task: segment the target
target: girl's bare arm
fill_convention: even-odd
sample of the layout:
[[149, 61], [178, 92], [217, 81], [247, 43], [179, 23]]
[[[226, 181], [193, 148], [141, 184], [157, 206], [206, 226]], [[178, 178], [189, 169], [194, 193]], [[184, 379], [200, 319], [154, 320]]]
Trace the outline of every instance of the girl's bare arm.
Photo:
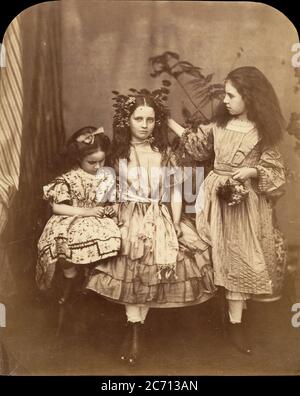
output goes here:
[[180, 223], [182, 211], [182, 199], [181, 184], [177, 185], [176, 185], [172, 188], [171, 195], [171, 207], [174, 226], [177, 236], [179, 238], [182, 234]]
[[104, 212], [104, 207], [86, 208], [75, 207], [70, 205], [53, 203], [52, 206], [53, 213], [58, 215], [73, 216], [98, 216], [102, 217]]
[[168, 120], [168, 127], [176, 134], [177, 134], [180, 138], [185, 130], [182, 126], [172, 119], [170, 117]]

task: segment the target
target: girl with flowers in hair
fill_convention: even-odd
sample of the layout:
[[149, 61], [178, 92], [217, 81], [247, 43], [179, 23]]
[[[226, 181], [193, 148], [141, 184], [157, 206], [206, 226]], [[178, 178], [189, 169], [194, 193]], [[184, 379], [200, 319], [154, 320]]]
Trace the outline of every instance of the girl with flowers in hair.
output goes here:
[[164, 98], [158, 91], [150, 92], [143, 90], [134, 95], [128, 96], [116, 94], [115, 111], [113, 125], [114, 136], [113, 143], [114, 150], [112, 154], [119, 182], [119, 203], [118, 216], [122, 239], [121, 250], [118, 256], [98, 265], [94, 270], [87, 287], [115, 302], [124, 304], [127, 317], [127, 328], [120, 354], [121, 360], [134, 365], [140, 356], [140, 338], [143, 325], [150, 307], [164, 308], [173, 307], [182, 307], [203, 302], [211, 298], [215, 290], [213, 283], [211, 265], [200, 258], [202, 254], [208, 254], [208, 250], [204, 252], [195, 229], [181, 222], [181, 198], [180, 193], [183, 176], [177, 165], [175, 157], [168, 146], [166, 131], [168, 113], [163, 102]]
[[110, 168], [104, 167], [107, 155], [110, 149], [110, 139], [103, 132], [103, 128], [84, 127], [73, 134], [66, 146], [66, 151], [63, 158], [65, 171], [48, 185], [44, 186], [44, 199], [51, 203], [53, 214], [47, 223], [38, 242], [38, 260], [36, 272], [36, 281], [39, 289], [45, 290], [50, 288], [57, 264], [61, 267], [64, 275], [64, 282], [63, 293], [59, 301], [62, 315], [64, 310], [64, 305], [68, 300], [79, 266], [93, 264], [108, 257], [117, 256], [120, 246], [120, 232], [116, 222], [116, 214], [112, 206], [108, 201], [112, 201], [115, 190], [115, 175]]
[[[239, 350], [245, 353], [251, 353], [251, 349], [242, 325], [242, 312], [248, 299], [273, 300], [280, 292], [286, 260], [282, 235], [275, 224], [272, 210], [275, 198], [282, 194], [281, 189], [285, 182], [285, 172], [282, 158], [276, 145], [281, 141], [284, 122], [277, 97], [272, 86], [263, 73], [254, 67], [240, 67], [230, 72], [225, 81], [225, 96], [216, 113], [214, 122], [208, 125], [200, 125], [196, 131], [185, 129], [169, 118], [169, 126], [181, 139], [182, 146], [195, 160], [202, 161], [208, 159], [215, 153], [214, 168], [209, 174], [202, 185], [201, 192], [204, 197], [204, 204], [198, 206], [196, 217], [197, 230], [202, 241], [212, 248], [212, 255], [215, 284], [224, 288], [228, 309], [228, 328], [230, 339]], [[280, 248], [283, 255], [279, 255]]]

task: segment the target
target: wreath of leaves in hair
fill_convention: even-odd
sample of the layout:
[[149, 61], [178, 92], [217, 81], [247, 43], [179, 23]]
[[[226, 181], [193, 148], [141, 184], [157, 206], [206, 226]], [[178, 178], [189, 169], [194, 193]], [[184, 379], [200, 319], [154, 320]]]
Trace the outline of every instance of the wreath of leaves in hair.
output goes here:
[[156, 117], [155, 121], [157, 126], [161, 126], [167, 118], [169, 114], [169, 111], [166, 104], [167, 98], [169, 91], [166, 87], [162, 87], [151, 92], [145, 88], [138, 90], [131, 88], [129, 90], [131, 93], [127, 95], [120, 94], [118, 91], [111, 91], [115, 95], [113, 98], [114, 103], [113, 106], [115, 110], [113, 117], [113, 123], [115, 127], [120, 128], [124, 128], [129, 126], [129, 118], [131, 114], [132, 114], [136, 104], [136, 97], [141, 96], [147, 96], [151, 98], [154, 102], [156, 106]]

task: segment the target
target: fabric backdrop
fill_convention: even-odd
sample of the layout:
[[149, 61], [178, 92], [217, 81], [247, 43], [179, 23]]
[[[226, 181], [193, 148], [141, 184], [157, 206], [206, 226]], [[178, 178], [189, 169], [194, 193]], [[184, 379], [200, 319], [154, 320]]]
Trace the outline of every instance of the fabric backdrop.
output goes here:
[[[282, 13], [271, 7], [260, 3], [234, 2], [208, 2], [64, 0], [59, 2], [46, 2], [26, 9], [12, 23], [7, 30], [4, 40], [6, 51], [6, 68], [1, 68], [0, 93], [0, 141], [1, 145], [0, 170], [0, 218], [2, 231], [3, 247], [9, 252], [10, 262], [15, 275], [27, 268], [31, 272], [35, 262], [35, 244], [45, 220], [42, 214], [41, 187], [50, 178], [52, 162], [56, 152], [73, 132], [85, 125], [103, 126], [111, 137], [112, 111], [112, 89], [127, 93], [128, 88], [160, 88], [162, 79], [169, 78], [172, 84], [168, 102], [173, 118], [182, 122], [182, 106], [192, 109], [193, 94], [184, 74], [176, 81], [164, 74], [152, 78], [149, 58], [170, 51], [178, 54], [181, 59], [201, 68], [204, 75], [213, 74], [212, 83], [221, 83], [229, 71], [236, 67], [247, 65], [254, 65], [263, 71], [272, 83], [277, 93], [287, 120], [292, 112], [300, 112], [299, 93], [294, 90], [297, 81], [291, 61], [293, 43], [300, 42], [295, 27]], [[278, 204], [278, 218], [290, 244], [297, 244], [300, 230], [300, 214], [298, 209], [300, 204], [300, 158], [294, 151], [295, 139], [287, 133], [281, 148], [289, 167], [294, 173], [294, 180], [286, 186], [287, 193]]]

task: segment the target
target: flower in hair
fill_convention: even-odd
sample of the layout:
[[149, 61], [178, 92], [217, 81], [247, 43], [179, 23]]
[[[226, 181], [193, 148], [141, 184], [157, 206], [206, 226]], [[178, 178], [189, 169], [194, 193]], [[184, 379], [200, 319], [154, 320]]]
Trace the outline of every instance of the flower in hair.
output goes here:
[[130, 96], [127, 100], [128, 105], [135, 104], [136, 100], [136, 98], [132, 96]]

